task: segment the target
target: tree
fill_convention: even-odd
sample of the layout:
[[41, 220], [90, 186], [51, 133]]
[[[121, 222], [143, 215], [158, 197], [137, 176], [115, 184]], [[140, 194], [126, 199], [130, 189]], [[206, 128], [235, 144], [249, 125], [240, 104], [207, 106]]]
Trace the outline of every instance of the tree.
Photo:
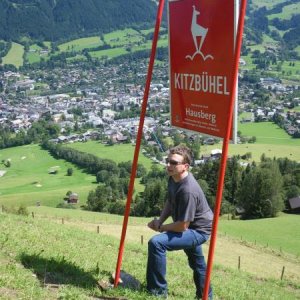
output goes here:
[[97, 171], [96, 177], [97, 183], [101, 183], [99, 182], [103, 183], [107, 181], [110, 175], [108, 171], [106, 170], [102, 170], [98, 172]]
[[72, 168], [68, 168], [67, 170], [67, 174], [68, 176], [72, 176], [73, 174], [73, 169]]
[[238, 200], [239, 206], [243, 207], [245, 211], [243, 215], [244, 219], [251, 219], [271, 217], [275, 217], [280, 210], [281, 212], [284, 207], [282, 184], [283, 180], [276, 161], [269, 161], [265, 162], [262, 162], [260, 166], [252, 168], [249, 172], [245, 174], [238, 193]]
[[88, 210], [97, 211], [101, 212], [105, 206], [106, 205], [106, 201], [103, 196], [102, 198], [98, 197], [99, 193], [100, 194], [104, 195], [105, 189], [106, 188], [102, 186], [98, 186], [96, 190], [97, 191], [90, 191], [87, 200], [87, 208]]
[[163, 207], [166, 197], [166, 188], [167, 184], [159, 179], [154, 179], [156, 180], [151, 180], [146, 186], [143, 195], [143, 206], [142, 204], [143, 210], [143, 216], [155, 216], [159, 215]]

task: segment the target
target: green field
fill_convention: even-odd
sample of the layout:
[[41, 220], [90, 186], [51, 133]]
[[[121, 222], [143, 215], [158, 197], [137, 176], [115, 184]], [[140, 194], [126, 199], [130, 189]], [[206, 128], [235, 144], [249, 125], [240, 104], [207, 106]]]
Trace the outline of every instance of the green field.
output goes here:
[[117, 47], [117, 48], [108, 49], [104, 50], [90, 52], [91, 57], [98, 58], [102, 58], [104, 57], [111, 58], [126, 54], [130, 53], [126, 50], [127, 49], [121, 47]]
[[[95, 141], [89, 141], [85, 143], [76, 143], [68, 145], [68, 147], [76, 149], [84, 152], [93, 154], [101, 158], [106, 159], [112, 159], [117, 163], [129, 161], [132, 161], [135, 149], [135, 146], [131, 144], [119, 144], [112, 146], [108, 146]], [[140, 154], [138, 162], [143, 165], [149, 170], [150, 170], [153, 163], [150, 159]]]
[[99, 36], [95, 36], [91, 37], [76, 39], [66, 43], [61, 44], [57, 47], [61, 50], [60, 51], [66, 52], [73, 51], [80, 51], [86, 48], [93, 48], [104, 45], [103, 44], [103, 42], [101, 41]]
[[[300, 219], [298, 215], [293, 215], [281, 214], [279, 218], [274, 218], [255, 220], [251, 220], [243, 221], [239, 220], [231, 221], [221, 220], [219, 230], [223, 233], [229, 233], [229, 235], [240, 239], [241, 237], [250, 242], [259, 244], [262, 246], [266, 246], [266, 244], [273, 249], [281, 250], [296, 256], [300, 256], [300, 232], [298, 229], [300, 225]], [[291, 233], [293, 234], [291, 239]]]
[[268, 8], [269, 9], [280, 3], [287, 2], [284, 0], [254, 0], [252, 1], [254, 6], [257, 7], [262, 7], [264, 6]]
[[239, 124], [238, 128], [244, 136], [256, 136], [257, 140], [257, 143], [261, 144], [280, 145], [296, 146], [300, 146], [300, 139], [294, 139], [290, 136], [282, 129], [275, 124], [271, 122], [260, 122], [256, 123], [245, 123]]
[[108, 33], [104, 35], [104, 40], [105, 42], [113, 47], [116, 46], [121, 46], [128, 45], [134, 43], [142, 42], [143, 38], [143, 37], [140, 33], [133, 29], [130, 29], [126, 28], [128, 29], [113, 31], [115, 32]]
[[[254, 143], [256, 144], [229, 144], [229, 156], [238, 155], [243, 155], [249, 152], [252, 154], [251, 161], [260, 162], [261, 155], [264, 154], [270, 158], [276, 157], [277, 158], [282, 158], [286, 157], [290, 159], [295, 161], [300, 162], [300, 155], [299, 146], [293, 146], [265, 144], [260, 144]], [[222, 143], [212, 145], [205, 145], [201, 146], [200, 151], [200, 156], [203, 154], [210, 154], [212, 149], [222, 149]]]
[[[300, 153], [299, 149], [300, 145], [300, 139], [294, 139], [290, 136], [282, 129], [272, 122], [260, 122], [258, 123], [253, 122], [249, 123], [238, 123], [238, 130], [241, 131], [242, 136], [246, 136], [250, 137], [255, 136], [257, 139], [254, 144], [249, 143], [241, 144], [229, 144], [229, 155], [243, 155], [250, 151], [252, 155], [251, 160], [259, 162], [262, 154], [264, 154], [268, 157], [272, 158], [274, 157], [278, 158], [285, 157], [300, 162]], [[218, 144], [212, 145], [202, 145], [200, 151], [201, 154], [210, 154], [211, 150], [216, 149], [222, 149], [222, 142]], [[244, 113], [238, 118], [247, 117], [247, 113]]]
[[[102, 50], [88, 52], [90, 53], [91, 57], [99, 59], [108, 58], [108, 59], [123, 55], [132, 52], [151, 49], [152, 45], [152, 40], [146, 40], [145, 37], [148, 33], [155, 31], [151, 28], [146, 30], [142, 30], [139, 32], [130, 28], [122, 30], [117, 30], [103, 35], [104, 42], [113, 48]], [[93, 37], [80, 38], [58, 45], [59, 51], [54, 54], [55, 55], [62, 52], [74, 52], [74, 57], [67, 58], [68, 62], [82, 60], [87, 59], [80, 53], [84, 49], [88, 49], [95, 48], [104, 44], [99, 36], [91, 36]], [[12, 43], [12, 47], [7, 56], [3, 58], [3, 64], [12, 64], [18, 67], [23, 65], [23, 59], [24, 47], [16, 43]], [[36, 44], [34, 44], [29, 47], [30, 51], [26, 52], [26, 59], [30, 65], [32, 63], [37, 63], [41, 61], [41, 58], [48, 60], [52, 54], [40, 54], [38, 51], [42, 49]], [[166, 34], [159, 36], [158, 47], [168, 47], [168, 38]], [[43, 44], [50, 49], [52, 44], [48, 41]]]
[[[11, 160], [11, 168], [6, 168], [2, 163], [0, 166], [0, 171], [7, 171], [0, 179], [0, 204], [14, 206], [18, 204], [33, 205], [38, 201], [43, 205], [56, 206], [63, 201], [63, 199], [68, 191], [75, 192], [79, 194], [80, 205], [86, 202], [88, 193], [96, 188], [95, 176], [90, 175], [79, 169], [75, 166], [63, 160], [57, 160], [50, 156], [48, 152], [40, 149], [39, 145], [30, 145], [0, 150], [0, 161]], [[99, 157], [109, 159], [113, 158], [117, 162], [125, 162], [133, 159], [134, 148], [131, 144], [125, 145], [117, 145], [113, 147], [109, 147], [96, 142], [89, 142], [85, 143], [72, 144], [72, 147], [85, 152], [94, 154]], [[144, 165], [147, 169], [151, 169], [152, 161], [141, 154], [138, 162]], [[135, 190], [137, 193], [142, 191], [144, 186], [139, 183], [139, 179], [137, 179], [135, 185]], [[67, 176], [67, 169], [71, 167], [74, 171], [72, 176]], [[56, 175], [48, 174], [51, 169], [59, 170]]]
[[20, 44], [18, 44], [14, 42], [12, 42], [12, 46], [11, 48], [5, 57], [3, 57], [3, 64], [11, 64], [17, 66], [15, 67], [19, 67], [23, 65], [23, 60], [24, 48], [25, 47]]
[[[111, 299], [150, 300], [155, 298], [149, 296], [145, 290], [145, 277], [147, 258], [147, 241], [154, 233], [145, 227], [148, 220], [143, 218], [137, 222], [129, 223], [122, 266], [123, 270], [136, 278], [141, 284], [141, 290], [126, 289], [120, 286], [116, 289], [101, 290], [97, 284], [98, 280], [109, 280], [116, 267], [121, 225], [115, 223], [115, 216], [98, 214], [98, 222], [93, 224], [86, 220], [66, 219], [63, 226], [61, 219], [55, 217], [55, 212], [67, 210], [53, 209], [44, 216], [35, 210], [35, 218], [13, 215], [0, 212], [0, 299], [87, 299]], [[299, 261], [259, 248], [246, 246], [242, 241], [238, 243], [227, 235], [226, 237], [219, 236], [215, 255], [214, 266], [211, 278], [214, 291], [214, 300], [250, 300], [257, 299], [290, 300], [299, 299], [300, 295], [299, 276], [300, 276]], [[194, 288], [191, 270], [188, 266], [186, 257], [182, 251], [168, 253], [168, 271], [169, 295], [168, 300], [194, 300]], [[285, 269], [284, 280], [280, 280], [281, 271], [284, 264]], [[237, 268], [237, 257], [241, 257], [241, 270]], [[204, 252], [207, 257], [208, 244], [204, 244]], [[231, 258], [232, 251], [240, 256]], [[98, 234], [95, 225], [99, 226], [100, 231]], [[271, 231], [267, 237], [272, 233], [277, 236], [276, 232]], [[141, 235], [145, 237], [141, 245]]]
[[292, 16], [300, 13], [300, 7], [299, 3], [296, 3], [288, 5], [284, 6], [281, 13], [270, 15], [268, 17], [269, 20], [271, 20], [275, 18], [279, 18], [281, 20], [286, 20], [291, 19]]
[[[18, 202], [30, 205], [40, 202], [44, 205], [55, 206], [63, 200], [63, 198], [69, 190], [77, 192], [84, 203], [89, 191], [95, 188], [95, 176], [88, 175], [71, 164], [62, 160], [57, 160], [50, 156], [47, 151], [41, 150], [38, 145], [30, 145], [6, 149], [0, 151], [0, 160], [11, 160], [11, 167], [7, 168], [1, 163], [0, 169], [7, 172], [0, 179], [0, 192], [1, 194], [0, 203], [4, 204], [13, 205]], [[73, 176], [66, 176], [67, 169], [71, 167], [74, 171]], [[59, 171], [54, 175], [48, 172], [52, 169]]]

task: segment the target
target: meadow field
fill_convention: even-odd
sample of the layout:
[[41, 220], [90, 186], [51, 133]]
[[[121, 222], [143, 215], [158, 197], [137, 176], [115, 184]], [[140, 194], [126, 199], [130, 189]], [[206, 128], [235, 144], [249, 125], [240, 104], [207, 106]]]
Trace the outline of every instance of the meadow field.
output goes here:
[[292, 15], [300, 13], [300, 8], [299, 3], [295, 3], [287, 5], [284, 7], [283, 8], [281, 13], [279, 13], [268, 16], [268, 19], [273, 20], [271, 19], [278, 18], [281, 20], [290, 19]]
[[[285, 157], [300, 162], [300, 153], [299, 149], [300, 145], [300, 139], [296, 139], [289, 136], [286, 132], [273, 122], [257, 122], [242, 123], [238, 122], [238, 131], [240, 131], [243, 136], [249, 137], [256, 136], [256, 143], [232, 144], [229, 145], [229, 155], [243, 155], [249, 152], [252, 154], [251, 161], [259, 162], [262, 155], [263, 154], [271, 158], [281, 158]], [[210, 154], [212, 149], [222, 149], [222, 141], [218, 144], [212, 145], [203, 145], [200, 150], [200, 154]], [[238, 118], [240, 119], [250, 117], [249, 113], [244, 113]], [[294, 110], [298, 111], [298, 107]]]
[[103, 44], [103, 41], [101, 40], [99, 36], [91, 36], [93, 37], [89, 37], [72, 40], [68, 42], [61, 44], [58, 46], [59, 50], [64, 52], [75, 51], [80, 51], [86, 48], [93, 48], [104, 45]]
[[[0, 150], [0, 161], [11, 160], [11, 168], [5, 167], [3, 163], [0, 166], [0, 171], [5, 172], [0, 179], [0, 204], [11, 205], [18, 203], [30, 205], [40, 202], [44, 205], [55, 207], [62, 202], [68, 190], [79, 194], [81, 206], [86, 202], [89, 191], [94, 190], [96, 186], [95, 176], [86, 173], [70, 163], [63, 160], [56, 160], [46, 151], [41, 149], [38, 145], [29, 145], [25, 146]], [[285, 157], [300, 162], [300, 139], [293, 139], [287, 135], [284, 131], [275, 124], [268, 122], [263, 123], [248, 123], [240, 124], [239, 129], [243, 135], [252, 136], [256, 136], [257, 140], [256, 143], [234, 144], [229, 144], [229, 155], [243, 155], [247, 153], [251, 153], [251, 157], [249, 161], [259, 162], [263, 153], [270, 158], [277, 157], [275, 158]], [[68, 144], [68, 146], [84, 152], [93, 154], [101, 158], [114, 160], [117, 163], [121, 162], [132, 161], [135, 149], [134, 145], [128, 144], [109, 146], [103, 144], [96, 141], [90, 141], [85, 143], [80, 143]], [[200, 149], [200, 156], [204, 154], [210, 154], [213, 149], [222, 149], [222, 142], [214, 145], [202, 145]], [[150, 170], [154, 162], [140, 153], [138, 162]], [[144, 186], [140, 184], [140, 180], [136, 179], [135, 187], [136, 193], [143, 191]], [[67, 176], [67, 168], [72, 168], [74, 172], [72, 176]], [[52, 174], [48, 173], [53, 169], [57, 169], [57, 174]]]
[[[50, 53], [51, 47], [49, 40], [44, 42], [49, 51], [48, 53], [40, 53], [40, 47], [35, 44], [29, 46], [30, 51], [26, 52], [26, 59], [30, 64], [40, 62], [42, 58], [47, 61], [52, 55], [56, 55], [65, 52], [73, 52], [75, 56], [68, 57], [67, 61], [79, 61], [86, 60], [86, 57], [82, 55], [82, 50], [89, 49], [90, 56], [97, 59], [108, 59], [143, 50], [150, 50], [152, 46], [152, 40], [147, 35], [155, 30], [151, 28], [138, 31], [131, 28], [113, 31], [105, 34], [101, 37], [96, 35], [72, 40], [57, 45], [59, 50], [54, 53]], [[246, 46], [252, 51], [246, 56], [241, 56], [246, 62], [246, 66], [240, 66], [241, 69], [250, 70], [257, 68], [253, 63], [252, 52], [258, 50], [263, 53], [268, 46], [277, 46], [277, 42], [270, 37], [264, 34], [262, 43], [257, 45], [250, 45]], [[7, 56], [3, 58], [4, 64], [12, 64], [18, 67], [23, 65], [23, 58], [24, 48], [21, 44], [12, 43], [12, 47]], [[300, 80], [299, 67], [299, 63], [297, 60], [294, 66], [290, 66], [289, 62], [283, 62], [281, 66], [280, 74], [282, 77], [282, 71], [288, 79], [298, 81]], [[290, 18], [293, 12], [299, 9], [297, 5], [292, 4], [285, 7], [281, 14], [277, 14], [270, 17], [275, 17]], [[157, 47], [168, 48], [168, 34], [159, 34]], [[273, 2], [273, 1], [266, 0], [262, 2], [255, 2], [255, 6], [259, 7], [264, 6], [271, 7], [280, 1]], [[90, 50], [104, 44], [104, 42], [112, 48], [94, 51]], [[278, 72], [275, 64], [273, 70], [269, 70], [269, 74], [275, 77], [279, 75], [279, 70]], [[279, 31], [279, 34], [283, 35], [284, 31]], [[166, 29], [161, 27], [161, 31]]]
[[[68, 191], [76, 192], [84, 199], [86, 199], [88, 192], [96, 187], [95, 180], [95, 176], [84, 173], [82, 170], [78, 170], [77, 167], [63, 160], [54, 159], [47, 151], [41, 149], [39, 145], [29, 145], [25, 146], [6, 149], [0, 151], [0, 161], [10, 160], [11, 164], [11, 168], [5, 168], [3, 164], [0, 165], [0, 169], [6, 173], [0, 179], [0, 203], [13, 206], [19, 202], [25, 205], [32, 205], [39, 201], [43, 205], [55, 206], [63, 201], [63, 199]], [[73, 168], [74, 172], [73, 176], [67, 176], [67, 168]], [[50, 174], [50, 170], [57, 170], [57, 174]]]
[[[0, 166], [0, 171], [5, 172], [0, 179], [0, 204], [14, 206], [19, 204], [29, 205], [33, 205], [39, 202], [43, 205], [52, 206], [56, 206], [62, 202], [68, 191], [79, 193], [80, 200], [80, 204], [85, 204], [89, 191], [94, 190], [97, 185], [95, 176], [86, 173], [74, 165], [63, 160], [54, 159], [47, 151], [41, 149], [39, 145], [28, 145], [24, 146], [0, 150], [0, 161], [5, 161], [9, 160], [11, 163], [11, 168], [6, 168], [3, 163]], [[126, 162], [133, 159], [134, 147], [130, 144], [111, 147], [106, 146], [97, 142], [88, 142], [71, 145], [76, 149], [94, 154], [102, 158], [113, 159], [117, 163], [122, 162]], [[140, 161], [149, 171], [153, 161], [140, 154]], [[139, 183], [140, 179], [136, 179], [135, 188], [137, 193], [143, 190], [144, 186]], [[67, 176], [67, 169], [72, 167], [73, 171], [73, 176]], [[57, 174], [50, 174], [50, 170], [57, 170]]]
[[240, 130], [243, 136], [249, 136], [247, 137], [256, 136], [256, 142], [259, 144], [281, 145], [296, 146], [300, 146], [300, 139], [293, 138], [289, 135], [281, 128], [272, 122], [257, 122], [252, 123], [240, 123], [237, 130]]
[[20, 44], [13, 42], [12, 41], [12, 45], [9, 51], [6, 56], [3, 57], [3, 64], [11, 64], [16, 66], [17, 68], [23, 65], [23, 60], [24, 48], [25, 47]]
[[[89, 175], [66, 161], [55, 159], [37, 145], [31, 145], [0, 150], [0, 161], [10, 161], [11, 165], [8, 169], [2, 164], [0, 168], [2, 175], [0, 182], [0, 299], [95, 299], [119, 297], [130, 300], [154, 299], [145, 292], [145, 272], [147, 257], [147, 242], [154, 233], [147, 228], [148, 218], [129, 218], [122, 269], [136, 278], [142, 284], [140, 290], [125, 289], [121, 287], [102, 292], [98, 285], [99, 279], [108, 281], [115, 268], [123, 220], [122, 216], [86, 211], [78, 209], [62, 209], [56, 208], [69, 190], [79, 193], [80, 202], [77, 208], [86, 201], [87, 193], [96, 187], [95, 176]], [[244, 221], [240, 220], [232, 220], [224, 216], [220, 219], [212, 278], [215, 295], [214, 299], [231, 300], [300, 299], [300, 237], [299, 233], [300, 219], [298, 215], [282, 214], [276, 218]], [[194, 293], [191, 271], [188, 266], [184, 252], [168, 253], [168, 278], [171, 300], [193, 299]], [[274, 138], [266, 141], [270, 144], [261, 144], [261, 138], [254, 144], [230, 145], [230, 153], [237, 151], [240, 155], [251, 151], [253, 159], [258, 161], [263, 151], [269, 149], [267, 156], [285, 157], [288, 153], [292, 153], [291, 159], [299, 159], [299, 145], [273, 142]], [[66, 146], [119, 162], [131, 160], [133, 156], [134, 146], [130, 144], [107, 146], [95, 141], [70, 144]], [[23, 204], [29, 216], [17, 216], [6, 212], [6, 210], [17, 210]], [[138, 160], [149, 170], [153, 164], [150, 159], [141, 154]], [[281, 131], [276, 129], [274, 124], [261, 123], [268, 126], [268, 136], [274, 129], [274, 134]], [[201, 154], [220, 145], [206, 146], [201, 146]], [[73, 176], [67, 176], [67, 170], [70, 166], [74, 171]], [[139, 192], [142, 187], [137, 179], [135, 187]], [[203, 248], [206, 256], [209, 248], [208, 242]], [[49, 174], [50, 170], [57, 170], [57, 174]], [[249, 127], [249, 135], [253, 135]], [[178, 279], [182, 284], [178, 286]], [[259, 123], [250, 123], [254, 126]], [[40, 206], [35, 205], [40, 201]]]
[[[105, 214], [63, 209], [40, 207], [28, 207], [29, 216], [18, 216], [4, 212], [0, 213], [0, 299], [122, 299], [135, 300], [154, 299], [145, 292], [145, 277], [147, 257], [147, 241], [154, 233], [145, 226], [150, 219], [142, 218], [131, 218], [128, 227], [125, 248], [123, 255], [122, 270], [133, 277], [141, 283], [140, 289], [136, 290], [120, 286], [116, 289], [109, 289], [103, 292], [99, 287], [99, 281], [109, 281], [116, 265], [121, 228], [122, 218]], [[275, 252], [270, 248], [264, 248], [258, 245], [244, 243], [248, 234], [243, 235], [244, 241], [239, 241], [230, 237], [231, 233], [228, 229], [226, 236], [221, 232], [218, 237], [213, 268], [211, 279], [214, 290], [214, 300], [263, 300], [267, 299], [280, 300], [285, 299], [289, 300], [300, 299], [300, 263], [299, 258], [283, 253]], [[183, 251], [168, 253], [168, 266], [167, 277], [169, 285], [169, 300], [189, 300], [194, 299], [194, 289], [191, 270], [189, 269], [186, 257]], [[269, 230], [265, 238], [266, 242], [271, 235], [280, 237], [281, 233]], [[208, 251], [209, 243], [203, 246], [206, 257]], [[236, 222], [232, 221], [220, 220], [221, 225], [225, 222]], [[298, 217], [296, 225], [300, 226]], [[260, 228], [256, 226], [254, 233]], [[281, 223], [281, 217], [276, 220]]]
[[[118, 144], [111, 146], [105, 145], [96, 141], [89, 141], [85, 143], [77, 143], [69, 144], [68, 147], [73, 148], [77, 150], [92, 154], [104, 159], [110, 159], [118, 163], [123, 162], [132, 161], [135, 148], [135, 145], [129, 144]], [[153, 161], [140, 153], [138, 162], [143, 165], [150, 171], [152, 164], [153, 166]]]
[[264, 6], [269, 9], [273, 7], [274, 5], [285, 2], [285, 0], [274, 0], [276, 1], [272, 0], [253, 0], [253, 5], [256, 7], [262, 7]]

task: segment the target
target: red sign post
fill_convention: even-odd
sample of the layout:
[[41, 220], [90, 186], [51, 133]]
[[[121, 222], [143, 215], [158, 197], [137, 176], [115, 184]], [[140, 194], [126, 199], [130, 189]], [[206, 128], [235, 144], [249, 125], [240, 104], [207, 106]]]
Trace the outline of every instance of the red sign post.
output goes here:
[[230, 99], [230, 89], [233, 69], [235, 32], [234, 0], [174, 0], [169, 0], [169, 43], [170, 65], [170, 88], [171, 110], [171, 122], [174, 126], [224, 138], [229, 109]]
[[153, 70], [156, 51], [159, 32], [160, 26], [162, 19], [164, 3], [164, 0], [159, 0], [159, 4], [158, 4], [156, 20], [152, 45], [145, 87], [143, 101], [141, 109], [140, 119], [139, 124], [133, 161], [131, 171], [130, 181], [129, 184], [127, 198], [124, 215], [122, 230], [118, 255], [115, 274], [114, 287], [118, 287], [122, 262], [126, 235], [129, 216], [132, 197], [133, 196], [134, 182], [137, 170], [138, 159], [142, 138], [143, 132], [143, 128], [148, 100], [149, 93]]

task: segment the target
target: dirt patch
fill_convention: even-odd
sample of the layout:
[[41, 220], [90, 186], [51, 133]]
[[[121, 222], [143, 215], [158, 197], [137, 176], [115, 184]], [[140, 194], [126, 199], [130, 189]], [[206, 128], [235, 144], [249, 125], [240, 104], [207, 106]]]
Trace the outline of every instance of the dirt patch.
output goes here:
[[0, 287], [0, 293], [1, 297], [4, 297], [4, 299], [12, 300], [14, 299], [18, 299], [18, 294], [15, 290], [4, 287]]

